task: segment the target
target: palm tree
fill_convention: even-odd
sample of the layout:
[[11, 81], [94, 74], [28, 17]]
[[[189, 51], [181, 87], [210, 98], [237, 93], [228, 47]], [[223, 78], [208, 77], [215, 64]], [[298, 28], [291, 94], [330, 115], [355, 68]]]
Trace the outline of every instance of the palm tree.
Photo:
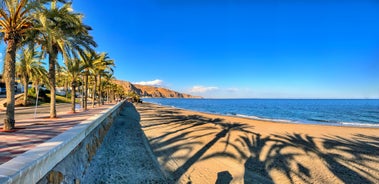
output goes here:
[[[99, 71], [98, 80], [99, 81], [98, 88], [99, 97], [98, 102], [100, 106], [100, 104], [104, 104], [103, 101], [104, 101], [103, 98], [104, 88], [103, 88], [107, 82], [112, 76], [113, 75], [113, 71], [112, 66], [114, 66], [114, 60], [112, 60], [107, 57], [106, 58], [103, 62], [102, 70]], [[105, 80], [103, 80], [103, 77], [105, 77]]]
[[82, 70], [83, 74], [84, 90], [84, 94], [83, 107], [86, 112], [87, 109], [88, 91], [89, 80], [91, 72], [92, 72], [93, 64], [97, 62], [97, 60], [101, 59], [98, 54], [91, 52], [86, 52], [82, 53], [79, 53], [80, 59], [83, 64], [84, 69]]
[[46, 51], [49, 57], [49, 84], [51, 92], [50, 111], [50, 117], [55, 119], [56, 115], [55, 92], [56, 94], [55, 66], [57, 62], [57, 57], [60, 52], [64, 58], [70, 57], [71, 54], [75, 54], [73, 50], [81, 52], [84, 50], [92, 50], [92, 46], [96, 46], [96, 44], [91, 36], [89, 36], [88, 31], [92, 29], [82, 23], [82, 14], [74, 13], [71, 6], [71, 3], [66, 3], [59, 7], [57, 1], [58, 0], [53, 0], [50, 4], [50, 9], [43, 7], [38, 15], [39, 25], [38, 29], [40, 33], [40, 38], [38, 41], [42, 44], [42, 48]]
[[115, 92], [117, 88], [117, 84], [113, 83], [115, 82], [113, 80], [110, 85], [110, 86], [109, 90], [110, 102], [114, 102], [115, 100], [115, 93], [117, 92]]
[[30, 81], [32, 81], [32, 85], [33, 85], [37, 94], [36, 105], [38, 104], [38, 92], [41, 84], [47, 84], [48, 82], [47, 74], [48, 74], [47, 70], [46, 69], [43, 65], [45, 65], [45, 63], [39, 62], [40, 63], [36, 63], [36, 65], [32, 71], [32, 75], [28, 76], [30, 77]]
[[113, 75], [113, 73], [107, 73], [104, 75], [103, 88], [106, 89], [106, 100], [108, 104], [109, 102], [110, 91], [112, 87], [112, 80], [116, 79], [115, 78]]
[[7, 131], [15, 128], [14, 110], [15, 100], [14, 96], [15, 94], [14, 88], [15, 82], [15, 71], [16, 55], [17, 49], [28, 31], [33, 28], [33, 23], [32, 19], [31, 14], [34, 13], [35, 7], [40, 6], [40, 1], [26, 0], [2, 0], [0, 11], [0, 33], [3, 34], [3, 40], [7, 45], [5, 57], [4, 76], [6, 87], [7, 106], [6, 111], [6, 118], [4, 122], [4, 130]]
[[71, 110], [74, 114], [75, 112], [75, 100], [76, 88], [78, 85], [78, 79], [80, 79], [79, 76], [84, 68], [85, 67], [82, 62], [78, 59], [75, 58], [67, 60], [66, 65], [68, 73], [67, 71], [70, 81], [71, 89]]
[[101, 88], [100, 84], [101, 80], [101, 76], [105, 73], [109, 73], [114, 71], [113, 70], [111, 67], [114, 66], [114, 61], [111, 59], [109, 57], [107, 53], [99, 53], [101, 54], [97, 54], [97, 59], [93, 61], [91, 66], [90, 66], [89, 70], [92, 75], [93, 79], [92, 98], [92, 107], [94, 108], [95, 103], [95, 99], [96, 93], [98, 96], [98, 105], [100, 105], [101, 101]]
[[116, 87], [114, 91], [114, 97], [112, 98], [117, 99], [119, 100], [125, 97], [123, 96], [126, 96], [126, 92], [125, 92], [123, 87], [120, 85], [116, 85]]
[[[35, 71], [37, 71], [37, 72], [33, 74], [30, 78], [31, 82], [32, 80], [32, 85], [34, 86], [36, 94], [37, 93], [38, 93], [40, 87], [38, 87], [42, 84], [47, 84], [48, 82], [47, 73], [48, 75], [48, 73], [45, 67], [42, 67]], [[38, 104], [36, 100], [36, 105]]]
[[22, 82], [24, 86], [24, 98], [23, 105], [25, 106], [27, 105], [28, 93], [28, 84], [30, 80], [31, 77], [36, 78], [35, 76], [41, 76], [45, 70], [43, 66], [44, 63], [41, 62], [41, 55], [43, 54], [36, 52], [36, 51], [33, 45], [22, 49], [21, 56], [19, 62], [16, 63], [16, 74], [21, 77]]
[[68, 71], [66, 66], [67, 66], [66, 62], [65, 60], [65, 64], [66, 65], [62, 66], [57, 63], [56, 66], [56, 86], [60, 86], [61, 87], [63, 86], [64, 93], [66, 98], [68, 98], [68, 90], [69, 76]]

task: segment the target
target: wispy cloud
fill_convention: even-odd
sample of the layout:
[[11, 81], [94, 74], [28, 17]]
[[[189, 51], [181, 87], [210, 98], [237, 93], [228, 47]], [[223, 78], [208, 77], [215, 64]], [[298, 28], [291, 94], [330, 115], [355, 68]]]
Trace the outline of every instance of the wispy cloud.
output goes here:
[[193, 86], [190, 90], [191, 93], [203, 93], [219, 89], [218, 87], [214, 87], [198, 86]]
[[204, 86], [198, 85], [188, 89], [187, 92], [194, 95], [198, 95], [207, 98], [252, 98], [257, 97], [257, 92], [249, 88], [228, 87], [226, 87]]
[[236, 92], [242, 91], [238, 88], [227, 88], [226, 91], [229, 92], [233, 92], [231, 93]]
[[163, 80], [157, 79], [150, 81], [133, 82], [134, 84], [145, 85], [155, 86], [159, 86], [163, 85]]

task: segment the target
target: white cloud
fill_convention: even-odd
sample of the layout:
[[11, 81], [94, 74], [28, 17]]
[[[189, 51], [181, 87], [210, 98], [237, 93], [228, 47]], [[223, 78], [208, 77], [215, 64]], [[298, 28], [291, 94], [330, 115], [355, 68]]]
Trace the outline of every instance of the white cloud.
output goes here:
[[227, 88], [226, 91], [229, 92], [238, 92], [241, 90], [238, 88]]
[[198, 86], [193, 86], [190, 90], [191, 93], [204, 93], [210, 91], [216, 90], [220, 88], [216, 87], [212, 87]]
[[157, 79], [150, 81], [132, 82], [135, 84], [144, 85], [157, 86], [161, 86], [163, 84], [163, 80]]

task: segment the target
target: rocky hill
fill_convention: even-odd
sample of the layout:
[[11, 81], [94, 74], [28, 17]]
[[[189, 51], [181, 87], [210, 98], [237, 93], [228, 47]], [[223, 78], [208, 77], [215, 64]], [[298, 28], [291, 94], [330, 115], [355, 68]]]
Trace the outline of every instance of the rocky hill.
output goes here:
[[168, 89], [160, 87], [158, 87], [143, 85], [133, 84], [127, 81], [117, 80], [115, 80], [115, 83], [121, 85], [124, 89], [126, 91], [130, 91], [134, 92], [143, 97], [165, 98], [202, 98], [198, 96], [194, 96], [187, 94], [181, 93]]

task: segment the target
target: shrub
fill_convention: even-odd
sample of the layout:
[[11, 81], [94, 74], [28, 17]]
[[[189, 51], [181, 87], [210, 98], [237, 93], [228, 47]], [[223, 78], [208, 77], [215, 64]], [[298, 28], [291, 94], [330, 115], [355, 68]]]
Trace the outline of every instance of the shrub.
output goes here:
[[[44, 102], [49, 102], [50, 100], [50, 99], [47, 95], [47, 90], [41, 89], [40, 88], [38, 96], [39, 100], [43, 101]], [[37, 97], [35, 88], [34, 87], [29, 89], [28, 90], [28, 96], [35, 98]]]
[[34, 97], [35, 98], [36, 97], [36, 93], [35, 88], [29, 88], [28, 91], [28, 96]]

